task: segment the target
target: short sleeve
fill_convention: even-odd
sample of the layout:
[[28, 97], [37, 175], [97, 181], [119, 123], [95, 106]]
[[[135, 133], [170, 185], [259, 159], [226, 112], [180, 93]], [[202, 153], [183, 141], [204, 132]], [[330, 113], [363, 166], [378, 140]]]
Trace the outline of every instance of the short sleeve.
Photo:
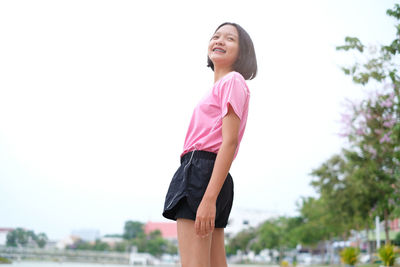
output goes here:
[[244, 78], [234, 74], [222, 84], [220, 89], [221, 105], [221, 114], [222, 119], [227, 113], [228, 111], [228, 104], [230, 104], [234, 111], [241, 121], [243, 116], [243, 115], [248, 99], [249, 95], [247, 89], [247, 87], [245, 83]]

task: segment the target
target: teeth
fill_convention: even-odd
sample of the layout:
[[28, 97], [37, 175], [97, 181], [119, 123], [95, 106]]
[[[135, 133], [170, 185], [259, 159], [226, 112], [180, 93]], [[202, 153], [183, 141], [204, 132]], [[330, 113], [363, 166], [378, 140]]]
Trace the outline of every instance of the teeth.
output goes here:
[[219, 51], [225, 53], [225, 51], [221, 49], [216, 48], [216, 49], [213, 50], [215, 51]]

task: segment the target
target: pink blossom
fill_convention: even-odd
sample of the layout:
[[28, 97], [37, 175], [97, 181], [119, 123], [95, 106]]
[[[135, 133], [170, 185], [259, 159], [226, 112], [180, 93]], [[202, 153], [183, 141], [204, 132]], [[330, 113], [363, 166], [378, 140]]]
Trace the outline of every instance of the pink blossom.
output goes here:
[[359, 135], [364, 135], [365, 133], [363, 129], [362, 128], [358, 128], [356, 131], [356, 134]]
[[372, 146], [364, 145], [363, 147], [365, 151], [370, 152], [368, 153], [372, 154], [373, 157], [376, 157], [377, 153], [377, 152]]
[[380, 143], [386, 142], [390, 142], [391, 141], [390, 136], [389, 136], [391, 132], [387, 132], [389, 133], [385, 133], [383, 137], [380, 139]]
[[381, 135], [383, 132], [383, 130], [381, 129], [375, 129], [374, 132], [379, 135]]
[[392, 128], [396, 122], [396, 119], [394, 118], [390, 119], [392, 120], [386, 121], [384, 122], [383, 125], [384, 126], [388, 128]]
[[347, 137], [351, 134], [350, 133], [349, 131], [344, 131], [346, 132], [342, 132], [338, 134], [340, 137]]
[[384, 89], [394, 89], [395, 87], [393, 83], [387, 83], [384, 85]]
[[387, 99], [380, 104], [384, 107], [390, 108], [393, 104], [393, 103], [389, 98]]
[[371, 147], [369, 151], [372, 155], [374, 157], [376, 157], [377, 153], [377, 151], [373, 148]]
[[341, 114], [341, 122], [342, 122], [346, 125], [351, 125], [351, 123], [352, 119], [350, 114]]
[[392, 102], [393, 101], [395, 97], [395, 93], [393, 92], [392, 91], [389, 95], [389, 96], [388, 100], [389, 98]]

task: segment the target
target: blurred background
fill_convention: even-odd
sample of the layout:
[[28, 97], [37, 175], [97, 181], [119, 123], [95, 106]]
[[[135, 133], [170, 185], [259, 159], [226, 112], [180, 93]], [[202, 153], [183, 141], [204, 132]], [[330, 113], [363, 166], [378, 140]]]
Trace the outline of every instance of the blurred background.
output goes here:
[[[83, 1], [0, 1], [0, 246], [84, 250], [149, 253], [148, 261], [176, 262], [176, 226], [161, 216], [166, 192], [170, 181], [179, 164], [179, 158], [193, 108], [214, 83], [213, 71], [206, 66], [208, 40], [218, 26], [225, 21], [238, 23], [248, 32], [254, 42], [258, 63], [258, 74], [254, 80], [247, 81], [251, 94], [248, 122], [238, 155], [231, 168], [235, 186], [235, 197], [229, 225], [227, 229], [227, 252], [234, 262], [266, 262], [283, 264], [340, 263], [340, 252], [345, 247], [357, 247], [364, 254], [364, 262], [373, 262], [373, 253], [384, 243], [396, 244], [399, 228], [399, 91], [398, 82], [399, 24], [398, 1], [385, 0], [323, 1]], [[11, 258], [20, 252], [14, 251], [0, 256]], [[124, 255], [120, 262], [128, 261], [129, 256]]]

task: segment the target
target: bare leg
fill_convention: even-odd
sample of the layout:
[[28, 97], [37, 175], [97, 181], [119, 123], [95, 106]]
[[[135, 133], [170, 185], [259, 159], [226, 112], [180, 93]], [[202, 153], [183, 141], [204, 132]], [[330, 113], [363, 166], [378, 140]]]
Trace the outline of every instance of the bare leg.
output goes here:
[[212, 234], [205, 238], [201, 238], [196, 235], [195, 231], [194, 220], [179, 218], [177, 221], [178, 243], [181, 260], [182, 267], [210, 267], [210, 256], [211, 244]]
[[215, 228], [212, 235], [211, 250], [211, 267], [227, 267], [226, 256], [225, 248], [224, 235], [224, 228]]

